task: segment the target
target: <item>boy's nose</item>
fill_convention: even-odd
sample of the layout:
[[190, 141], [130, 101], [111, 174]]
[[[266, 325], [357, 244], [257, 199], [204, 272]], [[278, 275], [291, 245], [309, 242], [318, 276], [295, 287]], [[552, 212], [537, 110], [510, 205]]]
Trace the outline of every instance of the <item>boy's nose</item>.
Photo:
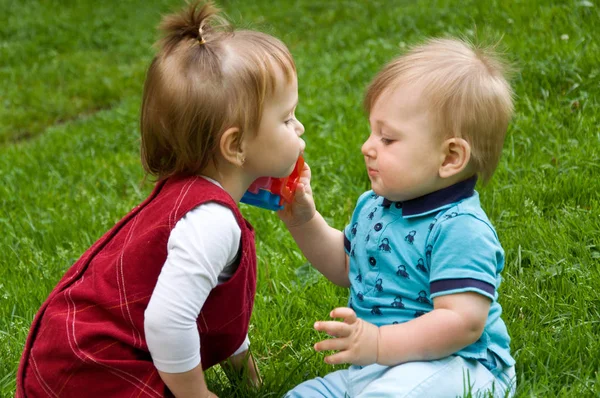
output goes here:
[[373, 158], [375, 154], [374, 148], [372, 144], [371, 143], [371, 135], [363, 144], [361, 148], [361, 151], [364, 156], [367, 156]]

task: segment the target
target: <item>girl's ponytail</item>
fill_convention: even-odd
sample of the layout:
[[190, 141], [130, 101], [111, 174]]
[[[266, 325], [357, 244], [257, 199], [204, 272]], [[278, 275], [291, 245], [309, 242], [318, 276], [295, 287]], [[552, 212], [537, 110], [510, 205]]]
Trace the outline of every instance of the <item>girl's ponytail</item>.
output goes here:
[[231, 30], [227, 21], [218, 15], [220, 10], [210, 2], [203, 3], [198, 1], [180, 12], [165, 16], [159, 26], [159, 30], [163, 33], [163, 37], [159, 44], [162, 54], [169, 54], [180, 42], [194, 40], [198, 45], [203, 45], [210, 42], [216, 31]]

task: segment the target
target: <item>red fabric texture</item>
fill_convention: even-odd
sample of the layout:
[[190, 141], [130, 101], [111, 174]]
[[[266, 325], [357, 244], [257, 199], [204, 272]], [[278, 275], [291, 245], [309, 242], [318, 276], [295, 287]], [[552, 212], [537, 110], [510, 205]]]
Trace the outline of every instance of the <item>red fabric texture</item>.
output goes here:
[[200, 313], [197, 323], [201, 341], [201, 365], [206, 369], [228, 358], [242, 343], [247, 333], [256, 289], [256, 253], [252, 226], [244, 219], [231, 197], [222, 189], [200, 177], [184, 178], [174, 178], [158, 183], [151, 195], [121, 220], [86, 252], [66, 273], [39, 310], [32, 324], [17, 374], [17, 397], [148, 397], [171, 396], [153, 364], [146, 344], [144, 332], [144, 313], [167, 255], [167, 243], [172, 227], [189, 211], [203, 203], [216, 201], [232, 210], [241, 229], [240, 256], [238, 268], [230, 280], [212, 290]]

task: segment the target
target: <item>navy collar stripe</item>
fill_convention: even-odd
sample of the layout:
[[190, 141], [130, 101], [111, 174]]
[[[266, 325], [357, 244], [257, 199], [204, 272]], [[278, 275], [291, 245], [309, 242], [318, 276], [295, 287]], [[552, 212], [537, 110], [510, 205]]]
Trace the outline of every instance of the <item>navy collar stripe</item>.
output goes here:
[[[401, 202], [402, 212], [402, 216], [411, 216], [421, 214], [470, 197], [474, 194], [474, 190], [477, 180], [477, 175], [447, 187], [422, 196], [417, 198]], [[382, 206], [389, 208], [393, 202], [384, 197]]]

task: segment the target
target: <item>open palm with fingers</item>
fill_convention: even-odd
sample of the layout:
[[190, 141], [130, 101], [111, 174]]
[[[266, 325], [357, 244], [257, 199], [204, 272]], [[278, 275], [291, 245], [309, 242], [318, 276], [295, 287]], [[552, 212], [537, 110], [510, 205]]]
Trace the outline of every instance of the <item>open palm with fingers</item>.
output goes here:
[[314, 347], [316, 351], [326, 351], [331, 350], [339, 352], [332, 355], [325, 357], [325, 362], [329, 364], [339, 364], [348, 363], [361, 366], [372, 364], [377, 362], [378, 352], [379, 328], [375, 325], [358, 318], [355, 313], [351, 308], [341, 307], [333, 310], [329, 315], [333, 318], [343, 318], [343, 321], [317, 321], [314, 326], [316, 330], [325, 332], [336, 338], [321, 341], [316, 343]]

